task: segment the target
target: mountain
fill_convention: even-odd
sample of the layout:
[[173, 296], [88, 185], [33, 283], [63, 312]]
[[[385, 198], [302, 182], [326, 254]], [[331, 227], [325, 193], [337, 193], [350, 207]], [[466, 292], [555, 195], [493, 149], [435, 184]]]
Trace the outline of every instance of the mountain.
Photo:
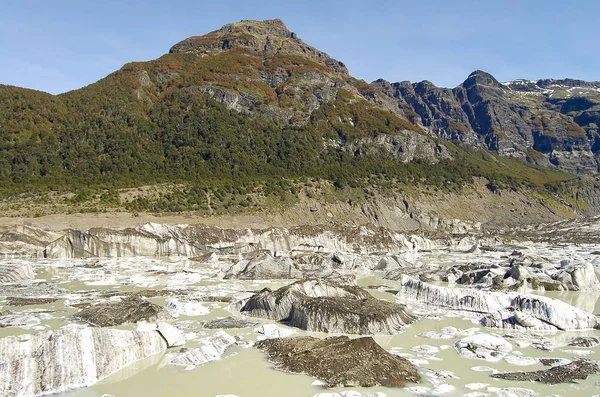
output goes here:
[[489, 149], [502, 155], [520, 158], [531, 163], [547, 166], [556, 166], [568, 172], [580, 174], [597, 174], [600, 166], [600, 139], [598, 129], [600, 117], [600, 82], [586, 82], [578, 80], [553, 80], [547, 79], [535, 81], [518, 80], [501, 84], [493, 76], [481, 71], [475, 71], [460, 85], [453, 89], [439, 88], [427, 81], [412, 84], [408, 82], [392, 83], [380, 79], [373, 83], [384, 95], [397, 101], [399, 109], [403, 110], [410, 120], [420, 125], [430, 133], [443, 138]]
[[[438, 88], [429, 83], [389, 83], [381, 80], [368, 84], [349, 75], [345, 65], [302, 41], [279, 20], [237, 22], [202, 36], [191, 37], [174, 45], [166, 55], [149, 62], [132, 62], [92, 85], [56, 96], [18, 87], [0, 86], [0, 193], [5, 197], [24, 192], [74, 192], [73, 202], [88, 200], [100, 191], [106, 203], [135, 210], [197, 210], [211, 213], [219, 204], [222, 209], [246, 207], [267, 202], [271, 195], [298, 195], [298, 190], [322, 180], [339, 190], [358, 189], [362, 198], [375, 194], [396, 195], [412, 186], [430, 186], [442, 192], [458, 191], [481, 177], [493, 193], [501, 189], [535, 189], [550, 197], [567, 194], [564, 198], [578, 204], [578, 193], [596, 190], [570, 173], [595, 174], [598, 168], [596, 84], [568, 80], [502, 84], [486, 73], [476, 72], [454, 90]], [[169, 183], [171, 187], [150, 197], [136, 193], [124, 202], [114, 189]]]

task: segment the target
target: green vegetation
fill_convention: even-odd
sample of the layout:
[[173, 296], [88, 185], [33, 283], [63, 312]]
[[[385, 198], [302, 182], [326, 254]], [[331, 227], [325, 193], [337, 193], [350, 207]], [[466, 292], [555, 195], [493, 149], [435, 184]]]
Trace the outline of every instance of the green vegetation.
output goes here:
[[[348, 144], [364, 138], [411, 133], [425, 135], [421, 129], [345, 89], [338, 89], [334, 100], [325, 102], [306, 119], [299, 116], [284, 126], [259, 111], [248, 114], [234, 111], [204, 95], [202, 87], [219, 87], [225, 91], [251, 96], [256, 106], [279, 107], [302, 113], [312, 91], [303, 85], [307, 75], [325, 76], [333, 82], [342, 81], [360, 91], [369, 92], [370, 85], [337, 74], [321, 63], [301, 56], [282, 53], [266, 57], [241, 47], [202, 56], [194, 54], [168, 54], [154, 61], [128, 64], [118, 71], [87, 87], [57, 96], [14, 87], [0, 86], [0, 199], [22, 194], [49, 193], [65, 196], [64, 202], [83, 206], [92, 212], [107, 208], [124, 207], [131, 211], [175, 212], [188, 211], [211, 213], [247, 211], [293, 204], [300, 193], [310, 194], [309, 181], [325, 182], [331, 187], [324, 196], [325, 200], [365, 200], [376, 191], [391, 195], [408, 186], [425, 185], [448, 191], [458, 190], [471, 183], [473, 176], [486, 177], [495, 187], [514, 188], [525, 186], [541, 189], [573, 177], [557, 171], [533, 167], [483, 151], [467, 150], [442, 141], [437, 143], [447, 147], [454, 159], [433, 164], [417, 161], [402, 164], [387, 150], [348, 150]], [[119, 197], [120, 189], [163, 184], [170, 187], [157, 193]], [[290, 79], [273, 89], [261, 80], [262, 73], [287, 73]], [[210, 35], [192, 39], [209, 45], [215, 38]], [[572, 126], [564, 126], [568, 134], [580, 134]], [[449, 128], [459, 131], [464, 127], [452, 124]], [[546, 121], [542, 118], [539, 124], [546, 130]]]

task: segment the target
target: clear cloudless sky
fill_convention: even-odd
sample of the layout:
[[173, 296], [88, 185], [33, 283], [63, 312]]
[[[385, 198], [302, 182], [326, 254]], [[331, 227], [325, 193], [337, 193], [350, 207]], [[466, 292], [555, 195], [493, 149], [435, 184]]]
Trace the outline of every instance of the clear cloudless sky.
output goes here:
[[600, 0], [563, 1], [551, 0], [375, 0], [371, 1], [345, 0], [264, 1], [260, 0], [230, 1], [174, 0], [0, 0], [0, 83], [36, 89], [56, 94], [85, 86], [118, 69], [127, 62], [155, 59], [168, 51], [172, 45], [190, 36], [206, 34], [226, 24], [244, 19], [280, 19], [305, 42], [344, 62], [353, 76], [369, 81], [381, 78], [395, 82], [429, 80], [438, 86], [453, 87], [461, 83], [472, 71], [479, 69], [489, 72], [501, 81], [517, 79], [560, 78], [568, 77], [589, 80], [600, 80], [599, 22]]

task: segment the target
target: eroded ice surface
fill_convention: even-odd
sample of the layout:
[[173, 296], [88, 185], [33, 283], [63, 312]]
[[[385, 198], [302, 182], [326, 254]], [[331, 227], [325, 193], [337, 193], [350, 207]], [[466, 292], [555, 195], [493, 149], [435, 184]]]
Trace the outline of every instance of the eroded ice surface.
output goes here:
[[[72, 315], [85, 305], [118, 300], [130, 293], [142, 291], [146, 299], [161, 305], [172, 303], [172, 312], [179, 316], [170, 322], [182, 335], [167, 354], [184, 357], [187, 351], [198, 352], [203, 365], [197, 366], [190, 361], [181, 366], [165, 365], [164, 352], [152, 361], [143, 360], [90, 387], [57, 395], [72, 397], [141, 395], [148, 397], [206, 395], [234, 395], [240, 397], [338, 395], [353, 396], [348, 389], [325, 390], [313, 378], [303, 375], [292, 375], [273, 370], [262, 354], [252, 347], [253, 342], [266, 336], [307, 335], [328, 336], [290, 328], [274, 321], [255, 319], [260, 325], [225, 330], [232, 338], [213, 339], [222, 331], [202, 327], [207, 320], [230, 317], [244, 319], [238, 311], [248, 297], [265, 287], [275, 289], [292, 282], [284, 280], [224, 280], [219, 276], [233, 264], [238, 256], [214, 255], [205, 262], [195, 262], [183, 257], [163, 258], [143, 258], [48, 260], [18, 260], [30, 264], [35, 274], [34, 280], [2, 287], [0, 294], [0, 337], [14, 336], [26, 341], [38, 333], [73, 326]], [[600, 360], [600, 347], [569, 347], [569, 342], [578, 337], [600, 335], [598, 330], [534, 332], [484, 328], [471, 316], [441, 308], [423, 308], [412, 301], [411, 309], [423, 316], [399, 335], [374, 337], [378, 343], [393, 353], [407, 358], [420, 367], [423, 383], [402, 389], [379, 387], [369, 389], [353, 388], [352, 392], [365, 396], [381, 393], [387, 396], [440, 395], [530, 395], [532, 390], [539, 395], [592, 395], [600, 393], [597, 375], [575, 384], [544, 385], [505, 381], [489, 377], [492, 372], [543, 369], [542, 359], [557, 359], [553, 365], [563, 364], [579, 357]], [[467, 253], [465, 249], [400, 252], [394, 262], [415, 267], [444, 267], [475, 262], [494, 264], [502, 263], [517, 250], [524, 254], [541, 258], [547, 263], [560, 266], [562, 261], [592, 263], [598, 270], [600, 245], [557, 245], [519, 242], [518, 246], [498, 246], [496, 251], [477, 249]], [[383, 271], [361, 269], [358, 282], [377, 298], [394, 301], [402, 281], [382, 279]], [[544, 292], [527, 290], [519, 292], [542, 294], [562, 301], [589, 313], [598, 313], [598, 292]], [[489, 360], [461, 355], [455, 347], [458, 342], [488, 341], [492, 333], [502, 348]], [[57, 302], [25, 306], [9, 305], [7, 297], [57, 298]], [[153, 324], [129, 324], [120, 329], [151, 331], [157, 327]], [[369, 257], [359, 262], [380, 264]], [[435, 285], [447, 286], [444, 282], [434, 281]]]

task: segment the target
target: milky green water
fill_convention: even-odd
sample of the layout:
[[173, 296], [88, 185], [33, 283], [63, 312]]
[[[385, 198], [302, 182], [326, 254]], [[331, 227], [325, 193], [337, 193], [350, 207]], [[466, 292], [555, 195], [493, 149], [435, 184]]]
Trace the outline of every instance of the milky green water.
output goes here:
[[[269, 397], [274, 396], [306, 397], [325, 392], [340, 392], [346, 389], [325, 389], [313, 384], [315, 379], [305, 375], [290, 374], [275, 370], [260, 351], [250, 347], [234, 346], [227, 350], [222, 359], [191, 370], [164, 365], [164, 354], [157, 355], [122, 370], [91, 387], [57, 395], [61, 397], [92, 397], [111, 394], [117, 397], [141, 396], [148, 397], [183, 396], [211, 397], [228, 394], [244, 397]], [[57, 284], [65, 298], [51, 304], [20, 307], [8, 307], [5, 299], [0, 298], [1, 310], [10, 310], [17, 313], [29, 312], [34, 314], [44, 312], [37, 330], [14, 327], [0, 328], [0, 337], [62, 327], [72, 321], [69, 317], [78, 310], [66, 303], [104, 299], [97, 296], [113, 292], [163, 288], [175, 285], [192, 290], [199, 288], [220, 288], [235, 293], [260, 290], [266, 286], [276, 288], [288, 282], [263, 282], [220, 280], [214, 265], [202, 265], [184, 260], [170, 261], [137, 259], [120, 262], [116, 260], [103, 264], [103, 269], [87, 269], [79, 266], [82, 262], [61, 263], [47, 262], [36, 262], [37, 279]], [[526, 382], [512, 382], [491, 378], [488, 372], [475, 371], [472, 367], [485, 366], [500, 371], [531, 371], [546, 368], [540, 365], [516, 366], [502, 360], [496, 363], [462, 357], [451, 347], [462, 335], [449, 339], [428, 339], [417, 335], [426, 331], [437, 331], [450, 325], [461, 330], [476, 328], [485, 333], [504, 334], [501, 330], [483, 328], [473, 321], [461, 317], [439, 316], [422, 319], [410, 326], [400, 335], [374, 337], [379, 344], [389, 350], [415, 360], [424, 376], [428, 369], [451, 371], [456, 378], [444, 379], [442, 383], [452, 386], [454, 390], [441, 395], [458, 396], [475, 391], [464, 386], [473, 383], [483, 383], [495, 388], [516, 387], [532, 389], [540, 395], [589, 396], [600, 393], [600, 376], [595, 375], [575, 384], [545, 385]], [[528, 347], [521, 348], [513, 342], [513, 351], [521, 352], [524, 357], [575, 358], [580, 356], [571, 351], [592, 351], [586, 358], [600, 360], [600, 349], [580, 349], [564, 346], [573, 337], [588, 335], [600, 336], [599, 331], [542, 333], [554, 342], [555, 348], [550, 352], [541, 351]], [[215, 332], [202, 329], [198, 322], [238, 314], [230, 311], [227, 303], [207, 302], [210, 313], [202, 316], [180, 317], [173, 323], [185, 329], [185, 333], [196, 333], [199, 340]], [[600, 313], [598, 293], [554, 292], [547, 295], [564, 301], [589, 312]], [[364, 392], [384, 392], [388, 397], [416, 395], [409, 389], [376, 387], [367, 389], [355, 388], [350, 389]], [[358, 283], [363, 286], [386, 285], [390, 290], [398, 286], [393, 282], [381, 280], [381, 273], [362, 276]], [[252, 328], [225, 330], [248, 341], [254, 341], [258, 337]], [[443, 349], [430, 356], [410, 350], [423, 344]], [[394, 296], [382, 289], [369, 289], [376, 298], [394, 300]], [[407, 386], [429, 388], [428, 395], [433, 395], [436, 384], [428, 383], [425, 376], [421, 384]], [[158, 297], [150, 300], [163, 305], [168, 298]], [[295, 330], [296, 335], [327, 336]], [[190, 340], [186, 347], [198, 346], [197, 340]], [[479, 391], [486, 392], [486, 386]]]

